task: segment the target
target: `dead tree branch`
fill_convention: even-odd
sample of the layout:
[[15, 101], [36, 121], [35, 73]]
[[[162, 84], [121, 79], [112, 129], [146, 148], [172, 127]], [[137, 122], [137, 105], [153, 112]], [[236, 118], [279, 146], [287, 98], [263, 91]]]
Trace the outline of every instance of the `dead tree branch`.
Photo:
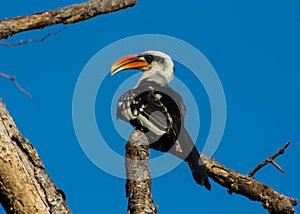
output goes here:
[[127, 8], [135, 5], [137, 0], [92, 0], [80, 4], [76, 4], [57, 9], [50, 11], [35, 13], [33, 15], [17, 17], [9, 19], [5, 19], [0, 22], [0, 39], [5, 39], [15, 34], [25, 31], [36, 29], [41, 29], [50, 26], [58, 24], [67, 24], [79, 22], [99, 15], [108, 13]]
[[32, 39], [22, 40], [18, 42], [14, 43], [8, 43], [1, 41], [0, 40], [0, 45], [7, 46], [5, 47], [11, 48], [11, 47], [24, 45], [30, 43], [38, 43], [43, 42], [50, 37], [54, 35], [57, 35], [58, 34], [65, 29], [66, 29], [65, 25], [64, 27], [57, 31], [53, 32], [51, 32], [42, 37], [43, 38], [37, 39]]
[[19, 90], [30, 98], [32, 99], [33, 98], [31, 94], [27, 91], [16, 81], [16, 77], [15, 76], [11, 76], [4, 73], [1, 73], [0, 71], [0, 77], [3, 77], [7, 79], [12, 81]]
[[[295, 214], [296, 212], [294, 208], [297, 204], [297, 199], [288, 197], [275, 191], [275, 190], [268, 186], [256, 180], [252, 177], [248, 175], [244, 175], [238, 172], [228, 168], [213, 159], [206, 156], [202, 154], [200, 154], [202, 158], [207, 169], [208, 175], [217, 183], [227, 189], [229, 194], [235, 193], [244, 196], [253, 201], [257, 201], [262, 203], [263, 208], [268, 210], [272, 214]], [[170, 153], [184, 160], [184, 158], [182, 153], [175, 150], [170, 150]], [[141, 138], [137, 141], [141, 144], [147, 144], [147, 138]], [[286, 149], [286, 146], [282, 147]]]
[[282, 154], [284, 154], [285, 149], [290, 145], [290, 142], [287, 143], [277, 152], [273, 155], [268, 158], [256, 166], [248, 175], [249, 176], [253, 177], [256, 172], [257, 172], [263, 167], [269, 163], [273, 164], [277, 169], [283, 173], [285, 173], [285, 171], [275, 162], [275, 158]]
[[241, 174], [233, 170], [228, 168], [214, 160], [205, 156], [202, 153], [201, 156], [205, 162], [205, 166], [207, 167], [209, 177], [222, 186], [228, 189], [229, 194], [236, 193], [244, 196], [253, 201], [258, 201], [262, 203], [263, 208], [268, 210], [272, 214], [292, 214], [296, 213], [294, 208], [297, 204], [297, 199], [288, 197], [275, 191], [275, 190], [268, 186], [256, 180], [250, 176]]
[[0, 202], [8, 214], [13, 213], [43, 213], [47, 214], [52, 213], [71, 213], [71, 212], [64, 200], [64, 194], [57, 188], [48, 175], [36, 151], [27, 139], [23, 138], [1, 100], [0, 101], [0, 180]]
[[126, 150], [125, 163], [127, 180], [126, 183], [126, 196], [128, 199], [128, 214], [138, 214], [142, 213], [149, 214], [154, 214], [158, 211], [158, 206], [153, 204], [153, 199], [151, 193], [151, 180], [150, 171], [148, 167], [148, 163], [150, 154], [148, 142], [146, 136], [140, 131], [136, 130], [131, 133], [129, 140], [126, 146]]

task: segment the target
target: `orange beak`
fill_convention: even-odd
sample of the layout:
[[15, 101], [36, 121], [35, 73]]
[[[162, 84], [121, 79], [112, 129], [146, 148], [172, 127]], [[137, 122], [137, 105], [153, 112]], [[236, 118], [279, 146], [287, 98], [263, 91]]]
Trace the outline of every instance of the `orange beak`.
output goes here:
[[121, 71], [131, 69], [137, 69], [139, 70], [149, 66], [149, 65], [145, 60], [144, 58], [136, 54], [132, 55], [130, 55], [122, 58], [114, 62], [113, 64], [110, 72], [111, 76]]

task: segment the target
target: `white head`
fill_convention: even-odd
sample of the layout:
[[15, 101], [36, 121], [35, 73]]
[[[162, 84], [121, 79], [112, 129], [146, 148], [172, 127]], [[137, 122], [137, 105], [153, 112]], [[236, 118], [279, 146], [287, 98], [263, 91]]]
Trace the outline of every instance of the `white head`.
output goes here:
[[161, 84], [165, 84], [169, 82], [173, 79], [174, 73], [174, 65], [173, 61], [170, 56], [162, 52], [158, 51], [151, 50], [145, 52], [141, 54], [137, 54], [124, 57], [116, 61], [113, 65], [111, 71], [111, 76], [123, 70], [132, 69], [137, 69], [143, 71], [143, 74], [139, 81], [146, 80], [151, 80]]

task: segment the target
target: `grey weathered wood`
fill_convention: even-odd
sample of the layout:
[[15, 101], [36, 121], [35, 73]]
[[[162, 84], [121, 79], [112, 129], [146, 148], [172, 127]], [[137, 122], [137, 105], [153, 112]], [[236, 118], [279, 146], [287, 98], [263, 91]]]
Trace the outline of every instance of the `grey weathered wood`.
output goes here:
[[[202, 160], [203, 160], [207, 170], [208, 176], [220, 185], [228, 189], [229, 194], [235, 193], [244, 196], [253, 201], [258, 201], [262, 203], [263, 208], [268, 210], [271, 214], [295, 214], [296, 212], [294, 208], [297, 204], [297, 199], [288, 197], [284, 195], [279, 193], [272, 188], [256, 180], [252, 177], [248, 175], [244, 175], [223, 165], [212, 158], [209, 158], [203, 154], [200, 153]], [[171, 153], [179, 158], [184, 159], [181, 153], [176, 151], [177, 150], [172, 150]]]
[[80, 4], [76, 4], [60, 8], [54, 10], [36, 13], [32, 15], [27, 16], [23, 16], [7, 19], [0, 22], [0, 39], [8, 38], [8, 37], [20, 32], [36, 29], [41, 29], [48, 26], [59, 24], [67, 24], [79, 22], [99, 15], [127, 8], [135, 5], [137, 0], [91, 0]]
[[52, 213], [72, 213], [63, 199], [62, 191], [57, 188], [48, 175], [36, 151], [27, 139], [23, 138], [16, 126], [13, 120], [2, 101], [0, 99], [0, 201], [7, 213], [43, 213], [47, 214]]
[[131, 134], [128, 142], [126, 146], [126, 151], [125, 162], [127, 179], [126, 184], [126, 195], [128, 199], [128, 214], [142, 214], [140, 213], [149, 214], [154, 214], [157, 212], [158, 206], [153, 204], [153, 199], [151, 193], [151, 180], [150, 171], [148, 167], [149, 155], [150, 157], [149, 147], [146, 136], [141, 131], [135, 130]]
[[234, 193], [242, 195], [253, 201], [258, 201], [262, 203], [263, 208], [268, 210], [272, 214], [295, 214], [296, 212], [294, 208], [297, 204], [297, 199], [288, 197], [284, 195], [279, 193], [270, 187], [256, 180], [250, 176], [239, 173], [238, 172], [228, 168], [211, 158], [209, 158], [201, 154], [201, 156], [205, 162], [209, 177], [210, 177], [216, 182], [227, 189], [230, 194]]

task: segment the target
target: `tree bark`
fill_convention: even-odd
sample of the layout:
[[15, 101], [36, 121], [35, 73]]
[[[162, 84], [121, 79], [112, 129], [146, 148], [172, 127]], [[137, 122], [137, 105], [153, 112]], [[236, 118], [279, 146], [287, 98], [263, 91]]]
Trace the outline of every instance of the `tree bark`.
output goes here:
[[209, 176], [216, 182], [222, 186], [228, 189], [228, 193], [230, 194], [234, 193], [242, 195], [253, 201], [258, 201], [262, 203], [263, 208], [268, 210], [272, 214], [295, 214], [296, 212], [294, 208], [297, 204], [297, 199], [288, 197], [284, 195], [279, 193], [270, 187], [256, 180], [252, 177], [248, 175], [244, 175], [239, 173], [238, 172], [228, 168], [211, 158], [209, 158], [201, 154], [201, 156], [205, 163]]
[[0, 39], [5, 39], [11, 36], [20, 32], [36, 29], [41, 29], [48, 26], [59, 24], [67, 24], [79, 22], [99, 15], [108, 13], [127, 8], [135, 5], [137, 0], [92, 0], [80, 4], [76, 4], [61, 8], [50, 11], [36, 13], [32, 15], [26, 16], [22, 16], [9, 19], [5, 19], [0, 22]]
[[[228, 168], [215, 160], [200, 153], [202, 159], [208, 172], [208, 176], [215, 181], [215, 182], [228, 189], [229, 194], [235, 193], [246, 197], [251, 200], [261, 202], [264, 209], [266, 209], [272, 214], [295, 214], [296, 212], [294, 208], [297, 204], [297, 199], [288, 197], [279, 193], [270, 187], [256, 180], [251, 176], [238, 173], [238, 172]], [[149, 176], [145, 178], [151, 183], [150, 176], [148, 172], [147, 164], [149, 159], [148, 144], [147, 138], [140, 132], [136, 135], [132, 136], [136, 131], [130, 136], [129, 142], [134, 142], [142, 146], [137, 146], [135, 147], [130, 145], [130, 151], [127, 144], [127, 153], [134, 154], [131, 159], [147, 160], [143, 162], [138, 162], [142, 165], [133, 166], [131, 170], [136, 173], [138, 178], [145, 179], [141, 175]], [[142, 185], [136, 182], [130, 186], [131, 192], [135, 192], [134, 190], [136, 189], [141, 192], [145, 192], [152, 197], [150, 191], [150, 185]], [[185, 159], [182, 153], [175, 150], [170, 150], [170, 153], [181, 159]], [[136, 200], [132, 200], [132, 203], [144, 204], [148, 201], [143, 199], [144, 195], [140, 199], [141, 203]], [[134, 169], [138, 171], [139, 172], [135, 172]]]
[[126, 196], [128, 199], [128, 214], [155, 214], [159, 207], [153, 204], [153, 199], [151, 193], [151, 180], [150, 171], [148, 167], [149, 155], [150, 157], [149, 147], [146, 136], [141, 131], [135, 130], [131, 134], [128, 142], [126, 146], [126, 150], [125, 163], [127, 180], [126, 183]]
[[[0, 99], [0, 201], [7, 213], [71, 213], [71, 212], [64, 200], [64, 193], [56, 187], [48, 175], [37, 153], [27, 139], [23, 138]], [[17, 17], [0, 21], [0, 40], [21, 32], [36, 29], [41, 29], [45, 27], [57, 24], [67, 24], [79, 22], [99, 15], [127, 8], [135, 5], [138, 0], [92, 0], [80, 4], [76, 4], [50, 11], [42, 12], [27, 16]], [[144, 134], [139, 131], [134, 131], [131, 135], [128, 143], [126, 146], [126, 156], [125, 161], [127, 177], [126, 186], [126, 195], [128, 198], [128, 213], [132, 214], [143, 213], [157, 213], [158, 206], [153, 204], [153, 199], [151, 193], [151, 182], [150, 171], [148, 167], [149, 155], [149, 148], [147, 140]], [[297, 199], [290, 198], [277, 192], [269, 186], [257, 181], [249, 175], [243, 175], [201, 154], [210, 177], [216, 182], [226, 188], [230, 194], [234, 193], [242, 195], [252, 200], [261, 202], [264, 208], [271, 213], [296, 213], [294, 208], [297, 204]], [[175, 155], [180, 157], [180, 153]]]
[[20, 214], [37, 213], [71, 213], [71, 212], [64, 200], [64, 193], [55, 186], [46, 171], [44, 166], [39, 157], [36, 151], [27, 139], [23, 138], [1, 100], [0, 101], [0, 201], [7, 213], [16, 213]]

